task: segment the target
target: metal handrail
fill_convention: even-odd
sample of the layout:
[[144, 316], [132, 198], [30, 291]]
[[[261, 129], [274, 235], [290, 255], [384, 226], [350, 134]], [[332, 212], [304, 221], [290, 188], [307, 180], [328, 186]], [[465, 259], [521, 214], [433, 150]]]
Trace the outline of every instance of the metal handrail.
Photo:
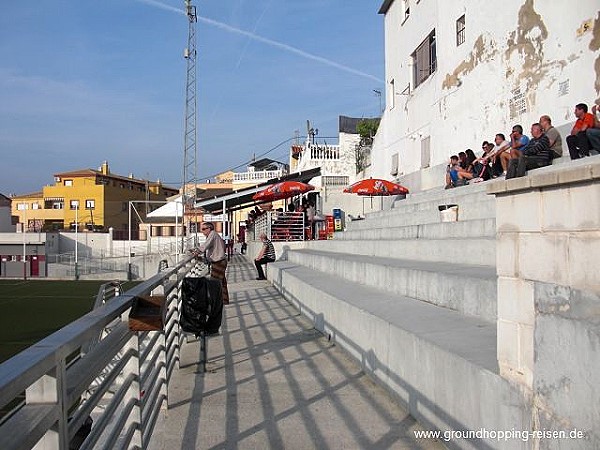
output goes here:
[[[168, 382], [173, 369], [179, 360], [179, 349], [184, 339], [179, 329], [180, 291], [182, 279], [194, 266], [196, 261], [193, 256], [189, 256], [173, 268], [166, 268], [151, 278], [124, 293], [119, 292], [114, 284], [105, 286], [106, 291], [98, 296], [102, 305], [0, 365], [0, 406], [8, 405], [25, 392], [25, 402], [16, 407], [0, 424], [0, 450], [31, 448], [67, 449], [77, 432], [90, 416], [93, 420], [91, 431], [80, 448], [146, 448], [160, 409], [166, 407]], [[168, 319], [163, 332], [133, 332], [127, 327], [128, 314], [135, 297], [150, 294], [166, 295]], [[119, 293], [106, 302], [103, 296]]]

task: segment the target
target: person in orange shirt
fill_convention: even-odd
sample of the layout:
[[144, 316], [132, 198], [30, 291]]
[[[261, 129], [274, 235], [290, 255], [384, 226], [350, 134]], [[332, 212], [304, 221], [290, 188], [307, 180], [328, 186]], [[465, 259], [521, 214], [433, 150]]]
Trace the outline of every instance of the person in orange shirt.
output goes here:
[[586, 134], [586, 129], [594, 127], [594, 116], [588, 112], [588, 106], [583, 103], [575, 105], [575, 110], [574, 112], [577, 119], [571, 131], [571, 135], [566, 138], [567, 145], [569, 150], [570, 156], [572, 160], [581, 158], [583, 156], [590, 156], [590, 144]]

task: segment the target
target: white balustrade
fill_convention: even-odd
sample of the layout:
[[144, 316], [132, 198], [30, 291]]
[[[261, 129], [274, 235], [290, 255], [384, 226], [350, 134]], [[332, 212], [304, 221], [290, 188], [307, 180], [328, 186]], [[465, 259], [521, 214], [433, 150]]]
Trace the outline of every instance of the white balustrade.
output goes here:
[[233, 183], [245, 183], [265, 181], [283, 176], [284, 174], [283, 170], [272, 170], [270, 171], [250, 171], [246, 172], [234, 173]]
[[340, 160], [340, 145], [327, 145], [323, 146], [311, 145], [303, 152], [303, 158], [309, 157], [312, 160]]

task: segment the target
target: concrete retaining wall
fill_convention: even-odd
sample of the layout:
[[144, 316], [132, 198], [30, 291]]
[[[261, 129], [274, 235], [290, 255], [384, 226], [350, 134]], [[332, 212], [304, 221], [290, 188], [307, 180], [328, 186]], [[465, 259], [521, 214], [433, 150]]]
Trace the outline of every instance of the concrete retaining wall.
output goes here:
[[[600, 157], [596, 156], [572, 162], [559, 168], [551, 167], [530, 172], [529, 176], [490, 184], [488, 191], [496, 195], [498, 242], [497, 246], [498, 296], [498, 359], [502, 375], [519, 383], [533, 392], [536, 428], [578, 430], [585, 432], [589, 438], [585, 441], [571, 441], [568, 448], [600, 448], [600, 396], [598, 387], [600, 379], [600, 277], [597, 272], [600, 265]], [[562, 448], [559, 441], [546, 441], [544, 448]]]

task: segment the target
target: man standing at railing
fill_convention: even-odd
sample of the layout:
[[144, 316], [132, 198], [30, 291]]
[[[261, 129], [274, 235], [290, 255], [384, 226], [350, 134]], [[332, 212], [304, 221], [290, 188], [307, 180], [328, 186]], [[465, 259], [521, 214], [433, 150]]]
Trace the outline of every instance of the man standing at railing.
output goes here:
[[267, 280], [263, 270], [262, 265], [266, 265], [267, 263], [274, 262], [276, 257], [274, 246], [265, 233], [261, 233], [259, 237], [263, 244], [262, 248], [255, 259], [255, 264], [257, 271], [258, 275], [257, 280]]
[[214, 224], [210, 222], [202, 222], [200, 230], [202, 234], [206, 237], [206, 241], [193, 251], [197, 256], [204, 253], [211, 266], [210, 276], [221, 281], [223, 304], [229, 304], [229, 298], [225, 273], [227, 266], [227, 262], [225, 242], [214, 229]]

